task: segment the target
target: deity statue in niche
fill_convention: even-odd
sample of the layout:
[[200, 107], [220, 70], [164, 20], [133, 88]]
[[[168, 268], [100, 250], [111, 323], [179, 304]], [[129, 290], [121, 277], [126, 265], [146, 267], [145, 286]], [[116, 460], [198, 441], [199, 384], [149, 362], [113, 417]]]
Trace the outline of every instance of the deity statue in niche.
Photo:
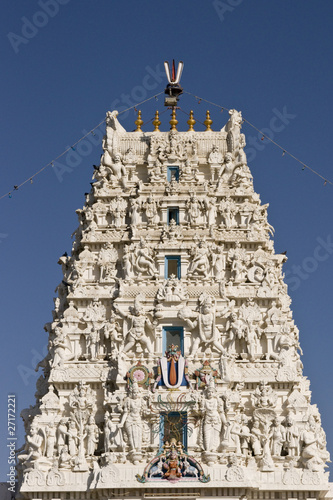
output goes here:
[[196, 246], [191, 249], [192, 259], [188, 269], [188, 275], [189, 277], [200, 275], [204, 275], [204, 277], [208, 277], [210, 269], [209, 253], [208, 248], [206, 243], [203, 239]]
[[[194, 330], [198, 325], [199, 337], [194, 338], [191, 352], [191, 356], [195, 356], [201, 343], [205, 345], [210, 344], [220, 353], [224, 354], [225, 350], [220, 341], [220, 333], [216, 325], [216, 316], [215, 305], [212, 298], [206, 294], [202, 294], [199, 298], [199, 313], [190, 312], [185, 308], [179, 311], [178, 316], [185, 321], [190, 330]], [[196, 318], [193, 322], [189, 316], [189, 313], [194, 315]]]
[[223, 156], [221, 152], [219, 150], [218, 146], [214, 145], [213, 145], [212, 149], [208, 156], [208, 163], [212, 165], [213, 166], [218, 166], [222, 164], [223, 160]]
[[214, 379], [211, 379], [206, 389], [203, 397], [200, 403], [200, 413], [202, 416], [202, 441], [203, 449], [207, 452], [217, 452], [222, 441], [226, 439], [227, 429], [229, 425], [225, 413], [222, 400], [218, 396], [215, 387]]
[[148, 225], [152, 226], [156, 226], [159, 222], [158, 209], [160, 205], [160, 203], [156, 201], [153, 195], [150, 195], [144, 205], [144, 206], [146, 214], [148, 221]]
[[135, 380], [129, 389], [129, 395], [125, 398], [123, 407], [122, 416], [117, 428], [122, 429], [123, 427], [128, 438], [130, 452], [134, 463], [138, 462], [141, 458], [143, 419], [142, 419], [144, 411], [144, 402], [141, 396], [139, 386]]
[[152, 348], [146, 336], [145, 328], [147, 327], [149, 330], [153, 331], [156, 325], [150, 321], [145, 312], [140, 300], [140, 296], [137, 296], [134, 302], [134, 305], [131, 309], [132, 313], [125, 313], [120, 310], [118, 304], [114, 302], [114, 308], [119, 315], [125, 318], [130, 320], [131, 324], [129, 331], [128, 330], [127, 342], [125, 342], [125, 346], [122, 352], [125, 353], [131, 350], [138, 343], [142, 345], [150, 354], [154, 354]]

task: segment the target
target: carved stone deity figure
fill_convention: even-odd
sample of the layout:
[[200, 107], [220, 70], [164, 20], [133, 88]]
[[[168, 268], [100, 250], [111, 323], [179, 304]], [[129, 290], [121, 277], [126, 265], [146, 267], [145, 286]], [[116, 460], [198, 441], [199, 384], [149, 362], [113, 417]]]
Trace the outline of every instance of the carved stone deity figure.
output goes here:
[[149, 226], [156, 226], [158, 223], [160, 219], [158, 214], [159, 202], [156, 202], [156, 201], [153, 196], [149, 196], [147, 200], [144, 204], [145, 211]]
[[182, 311], [180, 311], [179, 317], [183, 318], [186, 323], [191, 330], [195, 329], [198, 325], [199, 337], [194, 338], [191, 353], [194, 357], [201, 342], [204, 346], [210, 345], [216, 348], [220, 353], [225, 354], [225, 350], [219, 340], [220, 333], [216, 326], [216, 316], [215, 305], [212, 298], [206, 294], [202, 294], [199, 298], [199, 311], [195, 320], [191, 321], [188, 317], [182, 315]]
[[[239, 316], [244, 322], [246, 326], [244, 339], [245, 345], [247, 351], [248, 357], [252, 360], [261, 355], [260, 350], [260, 339], [262, 334], [261, 325], [262, 319], [262, 315], [259, 306], [253, 301], [255, 300], [249, 298], [245, 303], [243, 303], [239, 310]], [[242, 351], [241, 352], [241, 356], [243, 356]]]
[[292, 416], [289, 412], [285, 420], [286, 434], [286, 440], [285, 438], [286, 445], [286, 449], [289, 456], [294, 457], [300, 455], [300, 431], [297, 425], [296, 425]]
[[104, 447], [105, 453], [111, 452], [123, 445], [122, 435], [121, 431], [116, 423], [112, 421], [110, 413], [106, 410], [104, 420]]
[[125, 225], [125, 219], [127, 208], [127, 199], [123, 198], [120, 196], [115, 196], [110, 203], [110, 208], [109, 213], [111, 214], [114, 227], [119, 228]]
[[235, 166], [234, 159], [232, 153], [229, 152], [225, 154], [224, 161], [219, 173], [219, 180], [218, 184], [217, 189], [219, 189], [221, 183], [228, 183], [233, 173]]
[[272, 442], [273, 428], [271, 425], [273, 417], [274, 420], [274, 413], [272, 410], [267, 412], [264, 411], [259, 413], [254, 417], [250, 438], [251, 446], [255, 457], [261, 456], [260, 464], [262, 471], [274, 471], [274, 464], [271, 453], [271, 449], [270, 447]]
[[205, 196], [204, 201], [204, 205], [206, 210], [206, 214], [207, 222], [209, 228], [214, 227], [216, 222], [217, 213], [216, 198], [214, 197], [210, 198]]
[[180, 135], [175, 131], [171, 130], [169, 133], [169, 145], [167, 148], [167, 152], [169, 161], [172, 160], [185, 160], [186, 156], [184, 148], [184, 141], [181, 135]]
[[238, 188], [242, 188], [243, 191], [245, 191], [252, 187], [253, 183], [253, 178], [249, 168], [246, 164], [238, 164], [235, 168], [232, 175], [231, 174], [230, 181], [231, 185]]
[[277, 303], [274, 299], [271, 304], [271, 306], [267, 311], [265, 320], [266, 320], [267, 327], [268, 326], [275, 326], [279, 325], [283, 322], [284, 318], [284, 316], [280, 307], [277, 307]]
[[143, 273], [147, 272], [151, 276], [157, 276], [157, 271], [155, 265], [154, 259], [152, 257], [152, 250], [144, 240], [141, 236], [140, 241], [138, 246], [134, 247], [134, 254], [129, 256], [133, 271], [138, 271], [136, 272]]
[[132, 147], [128, 148], [125, 154], [123, 159], [123, 163], [127, 166], [135, 166], [135, 165], [137, 158], [133, 149]]
[[116, 317], [113, 311], [111, 311], [111, 315], [108, 321], [104, 324], [103, 331], [103, 338], [105, 353], [106, 355], [110, 355], [114, 347], [119, 348], [119, 344], [123, 342], [122, 330], [120, 326], [118, 321], [116, 321]]
[[95, 395], [90, 386], [80, 382], [69, 395], [69, 406], [71, 410], [71, 420], [75, 421], [78, 431], [78, 453], [76, 459], [75, 471], [85, 471], [89, 469], [85, 457], [85, 440], [87, 436], [87, 429], [86, 427], [91, 416], [95, 408]]
[[166, 151], [166, 147], [167, 147], [166, 143], [165, 143], [158, 145], [156, 152], [157, 160], [163, 165], [166, 160], [167, 160]]
[[259, 327], [252, 323], [248, 322], [246, 330], [245, 341], [249, 359], [253, 360], [257, 357], [255, 356], [260, 354], [259, 349], [260, 351], [260, 341], [261, 331]]
[[141, 211], [141, 202], [137, 199], [131, 198], [130, 201], [130, 207], [129, 211], [132, 236], [136, 235], [137, 226], [141, 223], [141, 219], [140, 215]]
[[224, 128], [227, 133], [227, 137], [228, 151], [234, 151], [237, 155], [241, 146], [242, 148], [241, 141], [241, 134], [240, 132], [242, 124], [242, 113], [234, 109], [230, 109], [229, 114], [230, 118]]
[[70, 469], [72, 468], [73, 460], [71, 455], [68, 450], [68, 446], [67, 445], [63, 445], [61, 449], [59, 455], [59, 469]]
[[[269, 205], [270, 204], [266, 204], [261, 206], [259, 205], [255, 205], [253, 210], [252, 217], [252, 222], [253, 228], [254, 228], [259, 231], [263, 229], [273, 236], [274, 234], [274, 227], [269, 224], [267, 220], [267, 209]], [[285, 260], [287, 259], [285, 256]]]
[[191, 161], [188, 159], [186, 159], [181, 171], [181, 181], [188, 182], [193, 182], [198, 181], [197, 168], [197, 167], [192, 165]]
[[50, 341], [50, 350], [52, 359], [51, 364], [52, 368], [62, 367], [65, 362], [73, 359], [74, 355], [72, 351], [71, 343], [68, 336], [64, 334], [61, 328], [55, 327], [55, 335], [54, 339]]
[[98, 331], [92, 326], [90, 331], [87, 336], [87, 347], [89, 358], [92, 360], [96, 360], [98, 356], [99, 352], [99, 344], [100, 336]]
[[137, 344], [141, 344], [143, 348], [147, 350], [151, 355], [153, 352], [152, 348], [146, 336], [145, 328], [147, 327], [150, 331], [154, 331], [154, 323], [152, 323], [146, 314], [142, 305], [140, 301], [140, 297], [138, 295], [134, 301], [134, 305], [131, 309], [131, 313], [125, 313], [120, 310], [118, 304], [114, 302], [114, 307], [117, 313], [124, 318], [130, 320], [131, 324], [130, 328], [128, 332], [127, 341], [123, 350], [123, 354], [127, 352], [131, 349]]
[[183, 287], [182, 283], [179, 279], [172, 275], [169, 279], [165, 280], [163, 284], [157, 291], [156, 298], [158, 302], [181, 302], [187, 298], [187, 294]]
[[225, 342], [225, 346], [231, 355], [236, 353], [236, 340], [239, 344], [239, 352], [243, 352], [245, 345], [245, 341], [247, 330], [247, 326], [246, 322], [242, 319], [238, 317], [238, 316], [235, 312], [231, 312], [227, 320], [226, 327], [226, 331], [227, 337]]
[[221, 165], [223, 161], [223, 156], [219, 149], [216, 145], [213, 145], [212, 149], [208, 156], [208, 163], [213, 167], [217, 166], [216, 167]]
[[262, 443], [263, 447], [262, 462], [262, 471], [269, 471], [274, 470], [274, 463], [272, 459], [271, 450], [270, 445], [272, 441], [273, 429], [270, 422], [269, 418], [265, 418], [262, 424], [263, 432]]
[[86, 433], [86, 445], [87, 455], [89, 456], [93, 456], [97, 448], [99, 439], [99, 431], [98, 427], [95, 422], [94, 416], [90, 415], [88, 422], [85, 429]]
[[111, 169], [102, 163], [99, 167], [95, 168], [94, 173], [92, 177], [92, 179], [97, 181], [93, 184], [94, 188], [98, 189], [102, 189], [107, 185], [108, 179], [111, 173]]
[[69, 453], [72, 457], [76, 456], [77, 452], [78, 435], [78, 431], [74, 420], [70, 420], [68, 424], [68, 449]]
[[280, 422], [278, 418], [276, 417], [277, 418], [273, 419], [271, 430], [271, 440], [270, 445], [271, 455], [274, 456], [281, 456], [283, 446], [285, 442], [286, 438], [285, 428]]
[[84, 282], [84, 276], [83, 278], [84, 273], [88, 266], [86, 263], [79, 261], [81, 260], [77, 260], [73, 262], [70, 273], [67, 280], [67, 284], [70, 288], [70, 292], [74, 293], [74, 292], [82, 286]]
[[247, 266], [247, 259], [246, 252], [242, 248], [240, 242], [236, 242], [234, 248], [232, 248], [228, 251], [227, 260], [230, 264], [231, 278], [230, 278], [233, 282], [238, 283], [244, 282], [246, 280]]
[[98, 255], [97, 264], [100, 269], [100, 282], [106, 281], [111, 278], [114, 278], [116, 274], [116, 264], [118, 257], [118, 252], [111, 243], [104, 243]]
[[277, 338], [275, 346], [277, 353], [270, 353], [270, 357], [278, 361], [279, 365], [282, 369], [282, 373], [286, 374], [287, 373], [294, 377], [302, 371], [302, 362], [300, 361], [300, 357], [297, 351], [298, 345], [298, 341], [293, 337], [289, 334], [281, 333]]
[[151, 167], [150, 172], [150, 182], [155, 183], [165, 183], [166, 177], [166, 176], [163, 169], [163, 163], [158, 159], [160, 158], [156, 158], [156, 160], [155, 164]]
[[263, 436], [260, 429], [260, 423], [258, 419], [254, 419], [253, 422], [252, 428], [251, 430], [250, 441], [254, 456], [258, 456], [261, 455], [262, 451], [261, 441]]
[[226, 262], [226, 258], [224, 254], [224, 246], [222, 243], [221, 245], [213, 247], [212, 258], [212, 267], [214, 275], [217, 281], [219, 281], [223, 280], [225, 276]]
[[190, 251], [192, 256], [192, 259], [188, 269], [188, 276], [199, 275], [203, 275], [207, 278], [210, 270], [210, 265], [209, 256], [210, 256], [208, 247], [205, 241], [201, 240], [195, 247], [192, 247]]
[[141, 453], [142, 441], [142, 435], [143, 423], [142, 419], [144, 406], [139, 387], [136, 381], [134, 381], [129, 390], [129, 395], [125, 398], [124, 403], [122, 416], [118, 428], [124, 428], [128, 438], [130, 451], [133, 452]]
[[182, 226], [178, 225], [176, 221], [172, 218], [169, 224], [169, 225], [163, 227], [161, 235], [161, 241], [163, 242], [179, 240], [182, 236]]
[[240, 221], [240, 227], [243, 228], [249, 228], [250, 224], [251, 224], [254, 207], [254, 205], [250, 202], [248, 198], [245, 198], [243, 202], [239, 207]]
[[46, 440], [46, 453], [45, 453], [47, 458], [52, 458], [55, 452], [56, 436], [56, 429], [54, 421], [50, 421], [48, 425], [45, 430]]
[[121, 160], [121, 155], [117, 153], [114, 154], [113, 158], [107, 149], [101, 159], [101, 162], [104, 166], [109, 167], [111, 173], [110, 178], [111, 184], [113, 185], [121, 183], [125, 188], [126, 186], [127, 174], [124, 166]]
[[248, 456], [250, 452], [250, 442], [251, 434], [250, 430], [248, 426], [248, 419], [245, 414], [243, 414], [241, 420], [240, 442], [241, 447], [241, 451], [244, 456]]
[[124, 248], [124, 252], [122, 260], [122, 266], [124, 278], [126, 280], [131, 279], [133, 276], [133, 266], [134, 260], [132, 252], [133, 248], [133, 245], [125, 245]]
[[272, 387], [262, 380], [257, 387], [254, 393], [251, 394], [252, 404], [257, 408], [271, 408], [275, 406], [277, 399], [277, 394], [273, 391]]
[[317, 423], [313, 415], [310, 415], [305, 429], [301, 435], [302, 448], [301, 453], [302, 460], [305, 468], [317, 472], [323, 469], [326, 461], [329, 460], [329, 455], [326, 449], [326, 439], [325, 434], [321, 428], [320, 422]]
[[82, 321], [88, 323], [88, 324], [100, 321], [103, 321], [105, 313], [105, 308], [98, 298], [94, 298], [92, 302], [89, 303], [82, 318]]
[[237, 207], [235, 203], [231, 198], [227, 197], [226, 199], [221, 201], [219, 205], [218, 210], [221, 214], [222, 218], [222, 223], [221, 221], [220, 227], [228, 229], [236, 228], [237, 224], [235, 217], [237, 212]]
[[60, 456], [60, 453], [63, 447], [67, 442], [68, 429], [67, 428], [67, 420], [66, 418], [62, 418], [59, 423], [57, 429], [56, 433], [57, 441], [57, 447], [58, 453]]
[[199, 201], [197, 197], [193, 194], [192, 194], [191, 198], [186, 203], [188, 221], [190, 225], [191, 226], [195, 227], [199, 225], [199, 221], [201, 216], [201, 214], [203, 207], [202, 202]]
[[239, 456], [242, 452], [241, 447], [241, 433], [242, 425], [241, 427], [242, 420], [241, 416], [238, 412], [235, 416], [234, 422], [231, 424], [230, 429], [230, 436], [231, 440], [233, 443], [233, 447], [235, 447], [235, 451]]
[[18, 455], [18, 460], [25, 463], [36, 460], [41, 457], [41, 447], [43, 442], [43, 438], [39, 432], [38, 427], [36, 423], [32, 423], [30, 429], [30, 433], [26, 437], [26, 443], [24, 447], [24, 453]]
[[203, 449], [207, 452], [217, 452], [221, 444], [221, 440], [223, 441], [225, 437], [226, 429], [228, 425], [222, 401], [217, 395], [213, 379], [211, 379], [209, 384], [206, 389], [203, 397], [200, 403], [200, 412], [202, 416], [202, 439]]

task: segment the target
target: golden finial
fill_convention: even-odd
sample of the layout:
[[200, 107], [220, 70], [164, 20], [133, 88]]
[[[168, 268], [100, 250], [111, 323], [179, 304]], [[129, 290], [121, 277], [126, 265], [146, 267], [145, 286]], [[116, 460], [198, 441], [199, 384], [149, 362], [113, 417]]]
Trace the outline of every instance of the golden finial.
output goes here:
[[194, 118], [193, 117], [193, 112], [192, 110], [190, 111], [189, 120], [188, 119], [187, 123], [189, 126], [188, 132], [189, 131], [194, 131], [194, 128], [193, 128], [196, 122]]
[[178, 123], [178, 120], [176, 118], [176, 112], [174, 107], [173, 106], [172, 113], [172, 117], [170, 121], [171, 129], [169, 130], [175, 131], [177, 130], [176, 127]]
[[135, 122], [136, 127], [137, 127], [135, 131], [138, 132], [136, 131], [141, 131], [141, 126], [143, 125], [143, 121], [141, 117], [141, 110], [139, 110], [138, 113], [137, 120]]
[[206, 121], [205, 119], [204, 124], [206, 127], [206, 131], [212, 131], [211, 126], [213, 122], [210, 117], [210, 113], [207, 109], [206, 116]]
[[160, 131], [159, 128], [159, 127], [161, 124], [160, 120], [159, 119], [159, 113], [160, 112], [156, 111], [155, 116], [155, 118], [153, 122], [152, 123], [154, 126], [154, 132], [156, 132]]

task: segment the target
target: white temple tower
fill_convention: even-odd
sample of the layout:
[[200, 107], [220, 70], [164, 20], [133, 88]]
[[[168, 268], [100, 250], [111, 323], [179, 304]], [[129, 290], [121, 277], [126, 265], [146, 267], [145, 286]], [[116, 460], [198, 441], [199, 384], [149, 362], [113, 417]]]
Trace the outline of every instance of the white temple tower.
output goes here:
[[312, 403], [308, 379], [303, 376], [298, 331], [293, 321], [282, 266], [287, 257], [274, 253], [273, 230], [267, 220], [267, 205], [262, 205], [253, 185], [244, 150], [245, 137], [241, 132], [242, 115], [233, 109], [227, 123], [220, 131], [212, 131], [208, 111], [203, 132], [194, 131], [195, 120], [191, 111], [187, 131], [178, 131], [175, 107], [172, 103], [171, 131], [162, 133], [157, 112], [153, 131], [143, 131], [140, 111], [135, 132], [127, 132], [117, 120], [117, 111], [107, 113], [101, 164], [94, 170], [92, 188], [82, 209], [77, 210], [79, 220], [71, 255], [59, 257], [64, 277], [58, 288], [52, 322], [44, 325], [49, 337], [49, 353], [39, 365], [43, 372], [37, 383], [36, 405], [22, 412], [27, 440], [19, 455], [20, 498], [47, 500], [214, 498], [285, 499], [331, 498], [326, 466], [329, 456], [318, 410]]

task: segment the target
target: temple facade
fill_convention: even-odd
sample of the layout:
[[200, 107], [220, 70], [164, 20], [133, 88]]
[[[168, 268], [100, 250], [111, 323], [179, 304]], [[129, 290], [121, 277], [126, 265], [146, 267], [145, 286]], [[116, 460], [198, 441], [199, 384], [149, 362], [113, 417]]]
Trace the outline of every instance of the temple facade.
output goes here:
[[298, 328], [294, 323], [282, 268], [287, 256], [274, 253], [273, 230], [267, 219], [267, 208], [253, 188], [253, 181], [244, 150], [245, 136], [241, 133], [242, 115], [230, 109], [228, 123], [219, 131], [213, 131], [208, 111], [203, 132], [194, 131], [195, 120], [191, 111], [187, 131], [178, 131], [175, 107], [171, 108], [170, 132], [160, 132], [158, 112], [151, 131], [143, 131], [140, 111], [134, 132], [127, 132], [118, 121], [116, 111], [107, 113], [101, 164], [94, 167], [92, 186], [83, 208], [77, 210], [79, 224], [75, 233], [71, 255], [62, 255], [59, 260], [63, 274], [54, 303], [53, 320], [44, 326], [48, 336], [48, 354], [38, 366], [42, 373], [37, 383], [36, 404], [22, 412], [27, 440], [17, 456], [21, 498], [53, 500], [210, 498], [275, 499], [331, 498], [327, 467], [329, 455], [318, 409], [312, 404], [308, 380], [303, 374]]

